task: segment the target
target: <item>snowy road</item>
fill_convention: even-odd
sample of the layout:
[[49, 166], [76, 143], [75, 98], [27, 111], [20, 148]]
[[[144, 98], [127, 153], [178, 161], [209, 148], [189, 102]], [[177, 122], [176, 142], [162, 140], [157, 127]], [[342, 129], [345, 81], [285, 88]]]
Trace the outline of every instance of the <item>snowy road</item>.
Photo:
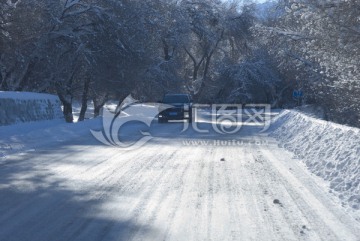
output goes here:
[[[317, 177], [311, 175], [301, 163], [291, 158], [291, 154], [277, 147], [277, 142], [263, 134], [259, 134], [259, 127], [253, 126], [244, 127], [237, 135], [228, 136], [215, 133], [199, 134], [192, 130], [180, 134], [181, 124], [171, 123], [163, 125], [154, 124], [151, 131], [156, 138], [137, 150], [125, 151], [120, 148], [103, 146], [88, 133], [80, 137], [57, 144], [48, 144], [29, 152], [8, 156], [5, 161], [0, 162], [0, 241], [100, 240], [275, 240], [360, 240], [360, 224], [333, 199], [328, 190]], [[220, 146], [220, 141], [229, 140], [228, 145]], [[210, 128], [210, 125], [203, 124], [203, 128]]]

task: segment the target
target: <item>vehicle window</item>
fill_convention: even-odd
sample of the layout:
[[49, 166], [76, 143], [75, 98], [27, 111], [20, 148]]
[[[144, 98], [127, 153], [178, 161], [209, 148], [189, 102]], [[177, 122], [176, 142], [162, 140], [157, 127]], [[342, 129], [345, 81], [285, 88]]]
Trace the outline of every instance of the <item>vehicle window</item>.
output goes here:
[[187, 95], [166, 95], [163, 100], [164, 103], [188, 103], [189, 101], [189, 99]]

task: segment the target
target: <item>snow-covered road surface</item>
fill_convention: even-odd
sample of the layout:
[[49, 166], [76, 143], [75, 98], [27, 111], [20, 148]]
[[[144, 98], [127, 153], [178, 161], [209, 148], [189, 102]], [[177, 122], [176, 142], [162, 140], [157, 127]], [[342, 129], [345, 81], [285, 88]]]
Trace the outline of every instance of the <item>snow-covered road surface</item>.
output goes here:
[[[360, 240], [360, 222], [355, 220], [355, 213], [344, 210], [328, 191], [322, 180], [311, 174], [299, 161], [292, 159], [291, 154], [277, 147], [275, 140], [259, 133], [260, 127], [246, 126], [236, 135], [221, 135], [212, 131], [208, 134], [199, 134], [192, 130], [180, 134], [183, 125], [178, 123], [160, 124], [154, 123], [151, 129], [154, 139], [141, 148], [129, 151], [102, 145], [88, 133], [60, 143], [50, 143], [31, 151], [10, 155], [0, 162], [0, 241], [107, 240], [257, 240]], [[203, 123], [201, 127], [211, 129], [211, 125]]]

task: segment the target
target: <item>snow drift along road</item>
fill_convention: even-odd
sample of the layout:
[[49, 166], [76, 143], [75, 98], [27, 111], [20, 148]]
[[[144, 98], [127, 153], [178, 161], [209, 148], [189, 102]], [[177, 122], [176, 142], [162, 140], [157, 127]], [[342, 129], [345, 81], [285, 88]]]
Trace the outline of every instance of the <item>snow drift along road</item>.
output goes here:
[[9, 125], [17, 123], [46, 120], [63, 119], [63, 115], [61, 109], [61, 105], [60, 101], [57, 96], [48, 94], [44, 94], [27, 92], [22, 92], [0, 91], [0, 125]]
[[279, 140], [280, 145], [294, 153], [296, 158], [304, 161], [310, 171], [319, 176], [330, 183], [331, 191], [335, 192], [342, 201], [343, 205], [347, 205], [358, 210], [360, 209], [360, 129], [353, 128], [325, 121], [312, 118], [298, 112], [292, 111], [285, 111], [278, 116], [276, 121], [274, 122], [272, 136]]

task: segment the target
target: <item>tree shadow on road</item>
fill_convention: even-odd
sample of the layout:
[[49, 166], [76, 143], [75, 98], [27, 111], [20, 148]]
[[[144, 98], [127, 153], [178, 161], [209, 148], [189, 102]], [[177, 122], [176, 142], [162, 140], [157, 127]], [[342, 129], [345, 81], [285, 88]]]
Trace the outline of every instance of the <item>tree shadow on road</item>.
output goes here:
[[[146, 233], [155, 231], [152, 227], [140, 225], [134, 218], [121, 219], [122, 215], [117, 215], [116, 210], [103, 210], [103, 204], [108, 201], [107, 190], [102, 184], [90, 183], [86, 188], [80, 188], [70, 182], [52, 171], [49, 163], [54, 163], [50, 153], [31, 153], [31, 155], [13, 156], [0, 166], [0, 241], [16, 241], [80, 240], [129, 240], [138, 232]], [[64, 147], [59, 150], [53, 150], [58, 155], [73, 155], [76, 151]], [[55, 163], [64, 164], [60, 159]], [[39, 160], [40, 155], [43, 162]], [[76, 164], [83, 165], [81, 162]], [[126, 193], [120, 195], [127, 195]]]

